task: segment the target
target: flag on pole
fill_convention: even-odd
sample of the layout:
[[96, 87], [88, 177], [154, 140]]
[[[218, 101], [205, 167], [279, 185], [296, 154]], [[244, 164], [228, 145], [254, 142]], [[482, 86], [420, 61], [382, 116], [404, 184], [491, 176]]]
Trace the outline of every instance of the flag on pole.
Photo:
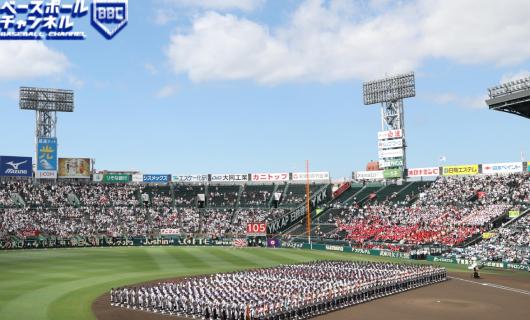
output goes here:
[[245, 239], [234, 239], [233, 242], [233, 246], [236, 247], [247, 247], [247, 240]]

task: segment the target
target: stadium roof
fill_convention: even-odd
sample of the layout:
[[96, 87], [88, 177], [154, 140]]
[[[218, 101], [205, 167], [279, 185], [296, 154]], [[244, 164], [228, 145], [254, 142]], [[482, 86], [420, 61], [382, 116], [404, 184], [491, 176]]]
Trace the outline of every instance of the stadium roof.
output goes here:
[[530, 119], [530, 78], [525, 78], [500, 85], [489, 89], [489, 98], [486, 102], [491, 110], [494, 110], [506, 112], [514, 114]]

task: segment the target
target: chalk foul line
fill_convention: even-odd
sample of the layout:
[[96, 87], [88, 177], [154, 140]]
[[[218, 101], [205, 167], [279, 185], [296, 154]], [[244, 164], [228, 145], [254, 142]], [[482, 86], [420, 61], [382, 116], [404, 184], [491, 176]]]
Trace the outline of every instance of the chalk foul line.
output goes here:
[[455, 277], [449, 277], [449, 278], [466, 282], [494, 288], [508, 291], [526, 295], [530, 296], [530, 291], [528, 291], [521, 289], [509, 287], [497, 284], [482, 282], [474, 281], [466, 279]]

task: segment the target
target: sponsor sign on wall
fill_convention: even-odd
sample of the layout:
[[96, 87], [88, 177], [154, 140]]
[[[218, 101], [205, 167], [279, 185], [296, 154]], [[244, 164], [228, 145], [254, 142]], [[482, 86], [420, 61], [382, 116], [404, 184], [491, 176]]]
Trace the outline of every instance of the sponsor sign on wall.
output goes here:
[[95, 182], [102, 182], [103, 180], [104, 175], [100, 173], [95, 173], [97, 174], [93, 174], [92, 179]]
[[104, 174], [103, 178], [103, 182], [108, 183], [123, 183], [130, 182], [131, 180], [131, 175], [129, 174]]
[[347, 183], [342, 184], [338, 189], [333, 192], [333, 194], [332, 194], [334, 199], [338, 197], [342, 194], [347, 190], [350, 189], [351, 185], [349, 182], [345, 182]]
[[412, 168], [408, 169], [407, 176], [410, 177], [431, 177], [438, 176], [440, 175], [440, 171], [439, 167], [430, 167], [426, 168]]
[[401, 129], [396, 130], [382, 131], [378, 132], [378, 139], [381, 140], [388, 139], [401, 138], [403, 137], [403, 133]]
[[208, 175], [206, 174], [194, 174], [190, 175], [173, 175], [172, 178], [172, 182], [182, 183], [185, 182], [207, 182], [208, 180]]
[[143, 174], [141, 173], [134, 173], [136, 174], [132, 174], [131, 181], [137, 183], [143, 182]]
[[264, 182], [279, 182], [288, 181], [289, 179], [289, 173], [252, 173], [251, 176], [251, 181]]
[[244, 182], [248, 181], [248, 174], [211, 174], [210, 181], [213, 182]]
[[44, 138], [40, 137], [37, 141], [37, 163], [36, 178], [45, 179], [53, 179], [57, 178], [57, 138]]
[[397, 167], [402, 167], [403, 165], [403, 159], [401, 158], [395, 158], [397, 159], [383, 160], [379, 160], [379, 164], [380, 168]]
[[383, 172], [383, 177], [386, 179], [392, 179], [401, 178], [402, 176], [402, 168], [395, 168], [393, 169], [385, 169]]
[[165, 229], [161, 229], [160, 232], [161, 235], [178, 235], [178, 229], [170, 228], [163, 228]]
[[511, 162], [507, 163], [501, 163], [483, 164], [482, 167], [482, 173], [485, 174], [509, 173], [515, 173], [522, 172], [523, 170], [523, 163], [521, 162]]
[[170, 175], [168, 174], [144, 174], [143, 177], [143, 182], [148, 183], [168, 183], [170, 180]]
[[32, 177], [32, 157], [4, 156], [0, 156], [0, 176], [23, 177]]
[[399, 157], [403, 157], [404, 154], [403, 149], [389, 149], [387, 150], [379, 150], [378, 154], [380, 159], [389, 158]]
[[[329, 172], [309, 172], [309, 180], [313, 181], [316, 180], [329, 180], [330, 178]], [[307, 173], [305, 172], [294, 172], [296, 173], [292, 173], [292, 180], [295, 181], [306, 181], [307, 179]]]
[[472, 165], [468, 165], [448, 166], [444, 166], [443, 169], [443, 175], [446, 176], [467, 175], [475, 175], [479, 173], [479, 166], [476, 164]]
[[355, 176], [354, 174], [356, 180], [383, 180], [384, 178], [383, 170], [379, 170], [381, 171], [359, 171], [355, 172]]
[[59, 165], [58, 176], [61, 178], [77, 178], [90, 179], [90, 167], [91, 161], [87, 158], [59, 158]]
[[401, 148], [403, 147], [403, 139], [399, 138], [401, 139], [383, 140], [378, 141], [378, 148], [381, 149]]

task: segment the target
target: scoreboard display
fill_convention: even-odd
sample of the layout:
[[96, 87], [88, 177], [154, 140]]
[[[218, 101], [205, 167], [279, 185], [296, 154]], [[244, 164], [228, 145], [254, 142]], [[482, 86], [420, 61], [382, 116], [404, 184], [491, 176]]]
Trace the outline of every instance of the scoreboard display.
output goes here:
[[248, 223], [247, 226], [246, 231], [246, 235], [249, 236], [266, 236], [266, 233], [267, 227], [266, 223]]

